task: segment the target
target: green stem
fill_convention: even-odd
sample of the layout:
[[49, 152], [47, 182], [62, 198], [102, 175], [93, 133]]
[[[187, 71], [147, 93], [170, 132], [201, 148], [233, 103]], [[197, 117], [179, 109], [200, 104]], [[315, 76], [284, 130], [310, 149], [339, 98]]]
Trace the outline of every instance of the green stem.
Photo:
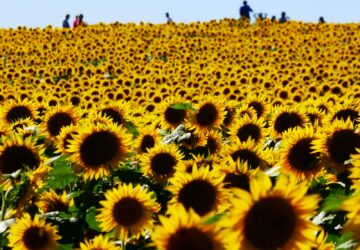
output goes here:
[[7, 208], [6, 207], [6, 201], [9, 194], [12, 190], [13, 188], [13, 184], [5, 193], [5, 195], [3, 191], [2, 193], [2, 201], [1, 214], [0, 221], [3, 221], [5, 218]]

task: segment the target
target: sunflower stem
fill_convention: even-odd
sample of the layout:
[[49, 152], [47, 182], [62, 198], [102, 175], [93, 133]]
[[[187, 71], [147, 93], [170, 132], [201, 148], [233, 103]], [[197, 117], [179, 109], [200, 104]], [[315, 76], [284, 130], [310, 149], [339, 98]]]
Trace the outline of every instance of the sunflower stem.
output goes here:
[[14, 183], [12, 179], [11, 180], [12, 186], [4, 193], [3, 191], [2, 194], [2, 203], [1, 212], [0, 221], [3, 221], [5, 218], [7, 207], [6, 208], [7, 202], [6, 204], [7, 198], [8, 196], [13, 189], [14, 187]]

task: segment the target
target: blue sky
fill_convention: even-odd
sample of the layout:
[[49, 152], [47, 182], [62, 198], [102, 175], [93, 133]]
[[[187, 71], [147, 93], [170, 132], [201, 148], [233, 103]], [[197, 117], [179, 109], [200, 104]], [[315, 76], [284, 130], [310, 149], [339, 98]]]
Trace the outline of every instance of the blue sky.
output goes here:
[[[160, 23], [165, 21], [164, 13], [168, 11], [173, 19], [178, 22], [207, 21], [213, 19], [220, 19], [226, 17], [235, 18], [239, 18], [239, 8], [243, 1], [227, 0], [112, 0], [0, 0], [1, 7], [0, 22], [0, 28], [23, 26], [34, 27], [44, 27], [49, 24], [55, 27], [59, 27], [65, 14], [69, 12], [72, 21], [76, 14], [83, 13], [85, 17], [84, 20], [90, 24], [101, 22], [107, 23], [117, 21], [124, 22], [138, 22], [142, 21], [156, 23]], [[285, 11], [291, 19], [296, 20], [310, 22], [317, 22], [319, 16], [324, 16], [327, 22], [336, 22], [340, 23], [353, 22], [360, 22], [360, 0], [270, 0], [266, 1], [262, 0], [248, 0], [249, 5], [253, 8], [255, 12], [264, 12], [279, 17], [281, 11]]]

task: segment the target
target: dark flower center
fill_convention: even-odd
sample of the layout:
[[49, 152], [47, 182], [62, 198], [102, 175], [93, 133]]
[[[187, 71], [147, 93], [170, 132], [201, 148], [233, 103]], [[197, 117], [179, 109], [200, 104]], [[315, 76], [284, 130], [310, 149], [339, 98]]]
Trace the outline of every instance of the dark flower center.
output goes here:
[[226, 106], [225, 111], [227, 111], [227, 112], [224, 119], [223, 124], [224, 126], [228, 126], [232, 121], [233, 119], [233, 115], [232, 111], [228, 108]]
[[49, 239], [46, 231], [45, 230], [45, 229], [35, 226], [27, 229], [24, 233], [23, 237], [23, 241], [25, 245], [28, 249], [43, 249], [47, 244]]
[[64, 112], [59, 112], [50, 117], [47, 123], [47, 128], [49, 132], [52, 136], [56, 136], [60, 134], [61, 128], [73, 124], [73, 120], [71, 116], [68, 113]]
[[165, 112], [165, 120], [172, 125], [176, 126], [177, 125], [183, 122], [186, 114], [186, 111], [184, 110], [180, 110], [174, 109], [170, 107], [168, 107]]
[[184, 185], [179, 193], [179, 197], [178, 198], [179, 202], [183, 204], [186, 209], [192, 208], [197, 213], [200, 215], [204, 215], [211, 211], [214, 207], [216, 202], [216, 191], [212, 184], [205, 180], [194, 180]]
[[0, 157], [0, 167], [1, 173], [6, 174], [10, 174], [18, 170], [23, 168], [24, 166], [28, 166], [29, 168], [34, 169], [40, 165], [40, 159], [38, 155], [37, 155], [28, 148], [25, 146], [18, 146], [14, 145], [14, 146], [7, 147], [2, 153]]
[[100, 132], [95, 132], [88, 136], [82, 143], [80, 149], [80, 154], [81, 158], [86, 165], [93, 166], [98, 166], [109, 162], [114, 159], [119, 152], [119, 142], [117, 136], [107, 131], [98, 131]]
[[200, 126], [210, 126], [215, 122], [218, 117], [218, 112], [216, 108], [213, 104], [209, 103], [207, 103], [202, 106], [201, 106], [196, 115], [197, 122], [198, 122]]
[[151, 167], [152, 171], [158, 175], [169, 175], [173, 173], [174, 172], [174, 168], [176, 164], [176, 160], [175, 159], [171, 154], [167, 153], [159, 153], [152, 158], [151, 163]]
[[113, 216], [116, 222], [121, 225], [124, 226], [131, 226], [135, 224], [140, 220], [143, 215], [143, 208], [139, 201], [133, 198], [129, 197], [125, 197], [118, 201], [115, 205], [113, 209]]
[[206, 147], [207, 148], [209, 149], [210, 154], [213, 154], [214, 153], [219, 149], [217, 141], [213, 138], [212, 137], [208, 137]]
[[150, 135], [146, 135], [142, 138], [141, 145], [140, 147], [142, 152], [147, 152], [147, 149], [154, 147], [155, 143], [154, 137]]
[[246, 124], [238, 129], [237, 136], [241, 142], [243, 142], [247, 141], [250, 137], [257, 142], [260, 138], [261, 134], [261, 130], [260, 129], [256, 124], [253, 124], [249, 123], [251, 124]]
[[296, 226], [297, 217], [293, 207], [285, 199], [278, 197], [267, 197], [269, 198], [264, 198], [256, 202], [251, 208], [245, 218], [245, 226], [244, 231], [246, 239], [255, 247], [261, 249], [277, 249], [281, 247], [290, 240], [294, 233]]
[[301, 116], [296, 113], [290, 112], [284, 112], [278, 116], [275, 122], [275, 127], [274, 127], [277, 132], [282, 133], [287, 130], [291, 128], [296, 128], [294, 127], [301, 126], [302, 128], [303, 122]]
[[122, 124], [123, 124], [123, 117], [115, 110], [111, 108], [106, 108], [102, 110], [101, 109], [101, 114], [106, 116], [110, 118], [111, 118], [114, 123], [119, 125]]
[[258, 118], [262, 116], [264, 109], [263, 105], [259, 102], [254, 101], [248, 104], [250, 105], [247, 106], [254, 108], [257, 114], [257, 116]]
[[168, 250], [211, 250], [215, 249], [215, 247], [212, 242], [208, 235], [205, 233], [196, 228], [182, 228], [179, 230], [170, 237], [169, 242], [166, 248]]
[[246, 191], [250, 191], [249, 177], [245, 174], [241, 174], [227, 173], [225, 177], [223, 182], [225, 183], [224, 187], [227, 188], [232, 188], [234, 187], [242, 189]]
[[356, 148], [360, 148], [360, 135], [349, 129], [345, 130], [341, 130], [337, 131], [333, 134], [331, 138], [328, 138], [327, 142], [327, 146], [331, 159], [338, 163], [342, 164], [346, 161], [350, 159], [350, 155], [356, 153]]
[[319, 161], [317, 157], [318, 157], [318, 154], [312, 153], [313, 150], [311, 149], [312, 145], [312, 138], [305, 138], [303, 139], [298, 141], [290, 150], [288, 156], [288, 160], [291, 166], [298, 170], [303, 171], [309, 171], [317, 167]]
[[357, 119], [360, 118], [360, 117], [359, 113], [355, 110], [351, 109], [344, 109], [339, 111], [334, 115], [332, 120], [336, 119], [341, 120], [341, 119], [345, 121], [349, 118], [351, 118], [349, 119], [357, 124], [359, 124], [358, 123]]
[[21, 119], [32, 118], [32, 114], [28, 107], [24, 106], [16, 106], [12, 108], [8, 111], [8, 112], [6, 116], [6, 120], [10, 123], [14, 122]]
[[238, 150], [231, 154], [232, 159], [236, 162], [239, 158], [241, 162], [247, 162], [248, 166], [250, 169], [254, 169], [260, 166], [260, 160], [258, 156], [253, 151], [246, 149], [241, 149], [243, 150]]

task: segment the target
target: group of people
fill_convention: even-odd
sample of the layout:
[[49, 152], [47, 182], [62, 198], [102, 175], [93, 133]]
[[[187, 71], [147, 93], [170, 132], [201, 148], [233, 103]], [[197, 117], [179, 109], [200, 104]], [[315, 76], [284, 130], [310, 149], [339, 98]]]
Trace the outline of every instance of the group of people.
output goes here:
[[[239, 11], [240, 13], [240, 18], [250, 20], [250, 12], [253, 12], [252, 8], [247, 4], [247, 1], [243, 1], [243, 6], [241, 6]], [[284, 23], [288, 21], [289, 19], [289, 18], [286, 14], [286, 12], [282, 12], [280, 17], [278, 21], [280, 23]], [[258, 13], [260, 14], [255, 14], [255, 18], [258, 19], [263, 20], [267, 18], [267, 16], [266, 14]], [[320, 17], [319, 19], [319, 23], [325, 23], [325, 21], [324, 17]], [[272, 22], [276, 22], [277, 20], [276, 16], [272, 16], [271, 20]]]
[[[250, 12], [253, 12], [252, 8], [247, 4], [247, 1], [243, 1], [243, 6], [241, 6], [239, 11], [240, 13], [240, 18], [250, 20]], [[81, 26], [86, 26], [86, 24], [83, 20], [84, 15], [80, 14], [81, 15], [77, 15], [73, 22], [73, 23], [72, 27], [75, 28]], [[280, 17], [278, 21], [279, 23], [283, 23], [288, 22], [289, 18], [286, 14], [286, 12], [282, 12]], [[69, 22], [70, 16], [71, 15], [67, 14], [64, 21], [63, 22], [62, 27], [65, 28], [70, 28], [70, 24]], [[254, 14], [255, 18], [261, 20], [267, 19], [267, 15], [262, 13], [256, 13], [258, 14]], [[172, 23], [173, 21], [168, 12], [166, 12], [165, 15], [167, 22], [168, 23]], [[319, 23], [325, 23], [324, 17], [320, 17], [319, 19]], [[272, 22], [276, 22], [277, 20], [276, 16], [272, 16], [271, 20]]]
[[[77, 15], [74, 20], [72, 24], [72, 27], [75, 28], [81, 26], [86, 26], [86, 24], [83, 20], [84, 17], [83, 14], [79, 14], [81, 15]], [[64, 22], [63, 20], [62, 27], [65, 28], [71, 28], [69, 21], [70, 20], [70, 16], [68, 13], [65, 17]]]

